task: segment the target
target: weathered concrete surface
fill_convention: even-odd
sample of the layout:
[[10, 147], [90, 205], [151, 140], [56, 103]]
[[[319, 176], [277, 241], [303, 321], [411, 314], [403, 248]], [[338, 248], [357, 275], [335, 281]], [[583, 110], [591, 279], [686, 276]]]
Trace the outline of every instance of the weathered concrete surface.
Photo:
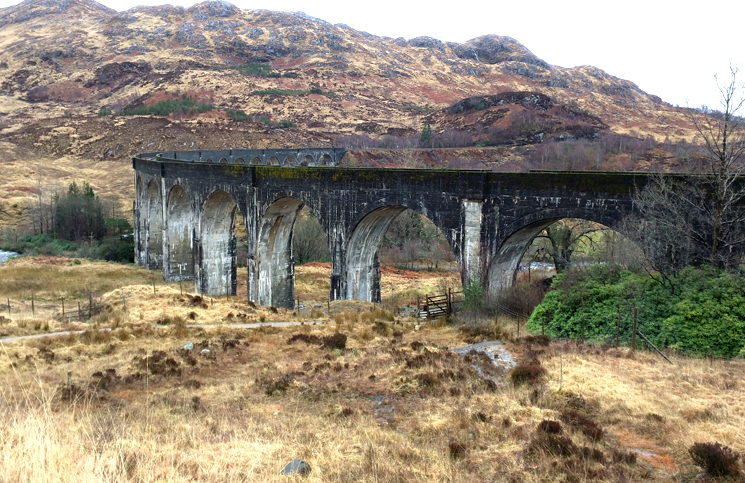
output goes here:
[[[291, 308], [294, 300], [294, 265], [291, 242], [296, 213], [305, 205], [316, 215], [328, 240], [332, 267], [330, 300], [357, 298], [370, 301], [380, 301], [379, 249], [382, 238], [392, 220], [407, 208], [427, 216], [442, 231], [456, 257], [463, 281], [476, 280], [493, 292], [512, 282], [520, 259], [532, 240], [544, 227], [561, 218], [581, 218], [616, 227], [621, 219], [634, 210], [630, 194], [648, 182], [645, 174], [554, 172], [500, 173], [481, 171], [338, 168], [289, 166], [304, 158], [300, 151], [270, 153], [263, 165], [237, 162], [237, 151], [220, 163], [199, 161], [196, 152], [185, 152], [138, 155], [133, 161], [138, 189], [135, 210], [137, 264], [163, 269], [165, 278], [174, 279], [179, 264], [192, 262], [196, 290], [209, 294], [234, 293], [236, 281], [235, 216], [243, 216], [248, 241], [247, 280], [249, 301]], [[161, 252], [152, 244], [159, 239], [152, 231], [162, 226]], [[317, 151], [314, 160], [334, 164]], [[157, 192], [164, 207], [157, 211]], [[281, 166], [270, 165], [274, 156]], [[153, 219], [164, 215], [165, 221]]]

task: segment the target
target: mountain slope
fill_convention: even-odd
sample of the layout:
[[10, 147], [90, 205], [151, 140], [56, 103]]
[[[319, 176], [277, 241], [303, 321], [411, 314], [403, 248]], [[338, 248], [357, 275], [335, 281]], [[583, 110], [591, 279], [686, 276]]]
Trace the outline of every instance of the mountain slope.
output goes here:
[[[458, 45], [426, 36], [412, 39], [380, 37], [298, 13], [240, 9], [223, 1], [206, 1], [187, 9], [173, 6], [139, 7], [118, 13], [92, 0], [28, 0], [0, 11], [0, 139], [8, 146], [73, 163], [75, 158], [117, 164], [113, 171], [126, 176], [130, 156], [141, 151], [238, 147], [260, 148], [323, 145], [405, 147], [418, 144], [423, 127], [430, 125], [434, 137], [450, 146], [483, 145], [496, 147], [411, 156], [356, 154], [353, 161], [372, 165], [449, 166], [490, 168], [524, 158], [533, 147], [548, 140], [594, 139], [606, 132], [675, 141], [694, 138], [684, 112], [639, 89], [636, 85], [589, 66], [565, 68], [550, 65], [514, 39], [495, 35], [482, 36]], [[150, 115], [107, 116], [122, 109], [134, 113], [184, 101], [204, 104], [198, 113], [194, 107], [174, 108], [166, 118]], [[125, 200], [132, 190], [129, 179], [88, 179], [95, 188], [121, 192]], [[16, 193], [28, 192], [39, 170], [13, 172], [6, 169]], [[0, 212], [17, 212], [6, 198], [0, 197]], [[630, 160], [613, 166], [629, 167]]]

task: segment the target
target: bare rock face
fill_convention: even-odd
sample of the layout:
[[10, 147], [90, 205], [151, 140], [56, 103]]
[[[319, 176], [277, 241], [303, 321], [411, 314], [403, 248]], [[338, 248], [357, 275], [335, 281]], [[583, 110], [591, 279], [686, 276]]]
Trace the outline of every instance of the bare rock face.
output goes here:
[[191, 15], [194, 20], [206, 20], [210, 18], [218, 17], [223, 18], [230, 17], [239, 13], [240, 9], [226, 1], [220, 0], [213, 0], [200, 3], [191, 7], [186, 11]]
[[495, 64], [510, 61], [515, 61], [547, 67], [547, 63], [537, 57], [520, 43], [516, 40], [510, 37], [494, 35], [487, 35], [472, 39], [458, 49], [456, 53], [460, 52], [459, 58], [473, 58], [474, 53], [477, 60], [489, 64]]
[[96, 70], [95, 77], [86, 83], [84, 87], [105, 86], [111, 87], [115, 85], [123, 85], [143, 77], [150, 73], [152, 69], [148, 63], [143, 61], [137, 62], [114, 62], [103, 66]]
[[19, 4], [4, 9], [0, 9], [0, 27], [9, 24], [20, 23], [49, 15], [65, 15], [63, 14], [92, 16], [102, 18], [116, 13], [116, 11], [92, 0], [25, 0]]

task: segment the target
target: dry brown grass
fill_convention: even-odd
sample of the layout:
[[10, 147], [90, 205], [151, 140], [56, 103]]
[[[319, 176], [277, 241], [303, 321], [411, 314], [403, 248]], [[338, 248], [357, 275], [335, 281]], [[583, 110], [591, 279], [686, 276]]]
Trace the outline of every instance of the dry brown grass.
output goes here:
[[[488, 383], [471, 366], [472, 361], [446, 349], [463, 345], [473, 334], [438, 322], [419, 327], [416, 321], [397, 318], [389, 311], [358, 301], [336, 302], [316, 320], [262, 307], [250, 308], [240, 299], [200, 299], [180, 294], [176, 288], [134, 284], [115, 289], [100, 297], [105, 308], [86, 333], [7, 344], [0, 348], [0, 481], [83, 482], [156, 481], [183, 482], [294, 481], [277, 474], [288, 461], [300, 456], [314, 468], [305, 481], [521, 481], [676, 481], [694, 477], [698, 472], [686, 450], [696, 441], [717, 441], [740, 452], [745, 445], [744, 363], [676, 358], [674, 367], [650, 354], [556, 342], [546, 347], [516, 336], [514, 321], [500, 319], [497, 331], [510, 340], [506, 345], [522, 361], [536, 360], [547, 371], [543, 379], [520, 387]], [[299, 327], [237, 330], [223, 323], [256, 321], [260, 318], [308, 321]], [[326, 348], [319, 342], [337, 333], [347, 336], [344, 349]], [[561, 421], [561, 432], [549, 437], [539, 426], [543, 420]], [[186, 340], [196, 344], [192, 354], [182, 350]], [[70, 389], [65, 386], [68, 370], [73, 375]], [[188, 322], [206, 327], [186, 328]]]

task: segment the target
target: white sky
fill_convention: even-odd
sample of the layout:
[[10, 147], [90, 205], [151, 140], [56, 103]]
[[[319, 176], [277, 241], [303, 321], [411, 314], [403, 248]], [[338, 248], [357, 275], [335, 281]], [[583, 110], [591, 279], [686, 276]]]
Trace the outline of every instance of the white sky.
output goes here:
[[[377, 35], [411, 38], [426, 35], [446, 41], [462, 42], [484, 34], [506, 35], [515, 38], [540, 58], [551, 64], [566, 67], [592, 65], [618, 77], [632, 81], [645, 91], [673, 104], [696, 107], [706, 104], [713, 108], [718, 107], [718, 93], [712, 74], [719, 72], [720, 78], [729, 79], [729, 63], [742, 66], [740, 80], [745, 82], [745, 35], [742, 30], [745, 14], [745, 0], [676, 1], [670, 0], [630, 0], [612, 2], [593, 0], [541, 0], [529, 1], [469, 0], [414, 2], [403, 0], [342, 1], [260, 0], [233, 0], [233, 4], [244, 9], [263, 9], [304, 12], [332, 23], [344, 23], [353, 28]], [[139, 5], [157, 5], [168, 3], [187, 7], [197, 3], [192, 0], [102, 0], [105, 5], [120, 11]], [[0, 8], [16, 4], [17, 0], [0, 0]]]

